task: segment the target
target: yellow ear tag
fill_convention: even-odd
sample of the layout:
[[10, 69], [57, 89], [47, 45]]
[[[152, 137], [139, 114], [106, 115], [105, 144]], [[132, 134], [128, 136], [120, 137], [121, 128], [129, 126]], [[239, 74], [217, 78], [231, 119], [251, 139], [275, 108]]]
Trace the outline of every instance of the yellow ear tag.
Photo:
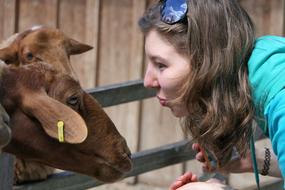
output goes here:
[[59, 121], [57, 122], [58, 132], [58, 138], [59, 142], [64, 142], [64, 122], [63, 121]]

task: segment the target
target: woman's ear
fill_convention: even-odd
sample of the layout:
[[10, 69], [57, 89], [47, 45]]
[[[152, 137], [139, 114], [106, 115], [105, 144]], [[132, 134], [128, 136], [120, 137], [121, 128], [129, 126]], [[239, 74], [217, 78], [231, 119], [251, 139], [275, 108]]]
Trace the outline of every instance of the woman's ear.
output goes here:
[[[24, 112], [33, 117], [37, 119], [41, 124], [45, 132], [50, 136], [62, 142], [64, 141], [68, 143], [82, 143], [86, 139], [88, 134], [88, 130], [86, 125], [84, 121], [79, 114], [67, 106], [56, 100], [50, 97], [44, 92], [34, 92], [32, 93], [26, 93], [27, 95], [23, 97], [22, 108]], [[62, 129], [58, 127], [59, 122], [64, 125]]]

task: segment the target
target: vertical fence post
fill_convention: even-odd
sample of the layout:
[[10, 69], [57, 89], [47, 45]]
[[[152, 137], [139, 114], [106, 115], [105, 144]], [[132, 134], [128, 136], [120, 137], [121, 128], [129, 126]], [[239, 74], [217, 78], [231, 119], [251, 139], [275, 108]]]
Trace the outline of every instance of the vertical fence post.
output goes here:
[[0, 155], [0, 190], [12, 190], [13, 188], [13, 177], [14, 179], [13, 172], [13, 168], [14, 156], [13, 156], [9, 154], [4, 153]]

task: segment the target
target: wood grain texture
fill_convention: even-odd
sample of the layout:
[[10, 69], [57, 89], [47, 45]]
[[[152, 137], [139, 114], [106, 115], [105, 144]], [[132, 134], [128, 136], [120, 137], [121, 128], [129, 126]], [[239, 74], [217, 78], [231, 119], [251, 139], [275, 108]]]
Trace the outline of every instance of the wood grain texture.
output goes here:
[[257, 36], [266, 35], [270, 34], [271, 35], [283, 35], [284, 13], [284, 1], [282, 0], [257, 0], [259, 1], [253, 0], [240, 0], [240, 3], [249, 14], [253, 21], [256, 27], [257, 32]]
[[[148, 100], [144, 100], [143, 104], [142, 115], [142, 124], [140, 142], [140, 146], [141, 150], [144, 150], [156, 147], [178, 141], [183, 139], [183, 134], [178, 119], [174, 117], [170, 111], [166, 108], [162, 108], [157, 99], [153, 98]], [[182, 174], [183, 170], [182, 164], [178, 164], [173, 166], [168, 167], [141, 175], [138, 177], [139, 181], [148, 184], [154, 184], [159, 186], [163, 186], [167, 187], [175, 179]]]
[[12, 35], [14, 32], [15, 34], [16, 24], [16, 1], [14, 0], [0, 0], [0, 5], [3, 5], [1, 6], [0, 7], [0, 42], [5, 39]]
[[78, 77], [81, 84], [84, 88], [90, 88], [95, 86], [95, 79], [97, 63], [97, 56], [98, 24], [99, 10], [100, 0], [61, 0], [59, 4], [59, 29], [66, 33], [70, 37], [80, 42], [85, 43], [94, 47], [95, 48], [83, 54], [71, 56], [71, 62], [74, 69]]
[[[98, 68], [97, 83], [99, 86], [109, 84], [138, 79], [141, 78], [141, 70], [143, 62], [143, 37], [137, 25], [137, 21], [145, 8], [145, 1], [127, 0], [108, 0], [106, 1], [101, 1], [100, 25], [99, 38], [98, 61], [99, 63]], [[137, 151], [139, 124], [139, 102], [136, 102], [105, 109], [122, 134], [127, 140], [132, 152]]]
[[21, 1], [17, 1], [19, 2], [19, 11], [18, 16], [19, 14], [18, 29], [19, 31], [23, 31], [36, 25], [43, 25], [51, 27], [56, 27], [57, 25], [57, 16], [58, 0], [25, 0]]
[[[137, 25], [138, 18], [143, 14], [146, 5], [144, 0], [106, 0], [101, 1], [100, 10], [100, 18], [98, 56], [97, 79], [97, 86], [139, 79], [142, 78], [143, 52], [144, 47], [143, 36]], [[107, 113], [113, 121], [120, 132], [126, 139], [132, 153], [138, 150], [139, 133], [140, 127], [139, 123], [140, 117], [140, 102], [135, 102], [108, 108], [106, 108]], [[129, 182], [133, 182], [132, 178]]]

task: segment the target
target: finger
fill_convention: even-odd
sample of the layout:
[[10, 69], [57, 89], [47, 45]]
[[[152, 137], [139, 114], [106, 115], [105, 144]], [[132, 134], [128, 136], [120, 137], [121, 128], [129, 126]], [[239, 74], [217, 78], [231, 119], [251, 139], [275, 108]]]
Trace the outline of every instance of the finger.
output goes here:
[[205, 162], [206, 161], [204, 156], [202, 152], [198, 152], [200, 153], [197, 153], [195, 157], [196, 159], [197, 160], [201, 162]]
[[195, 151], [200, 152], [201, 151], [200, 147], [198, 143], [193, 143], [192, 145], [192, 149]]
[[183, 184], [183, 185], [189, 183], [193, 182], [197, 182], [198, 180], [198, 176], [194, 174], [191, 172], [186, 172], [186, 173], [182, 175], [180, 179], [182, 180]]
[[181, 176], [182, 178], [181, 179], [184, 185], [185, 184], [191, 182], [192, 182], [192, 178], [194, 174], [191, 172], [187, 172]]
[[192, 175], [191, 182], [198, 182], [198, 176], [196, 175]]
[[198, 180], [198, 179], [197, 175], [196, 175], [191, 172], [187, 172], [182, 175], [183, 176], [178, 177], [176, 181], [172, 184], [171, 183], [170, 190], [176, 190], [176, 189], [181, 187], [186, 184], [193, 182], [197, 182]]
[[184, 185], [183, 184], [182, 181], [174, 181], [176, 182], [172, 183], [169, 189], [170, 190], [175, 190], [180, 187]]

